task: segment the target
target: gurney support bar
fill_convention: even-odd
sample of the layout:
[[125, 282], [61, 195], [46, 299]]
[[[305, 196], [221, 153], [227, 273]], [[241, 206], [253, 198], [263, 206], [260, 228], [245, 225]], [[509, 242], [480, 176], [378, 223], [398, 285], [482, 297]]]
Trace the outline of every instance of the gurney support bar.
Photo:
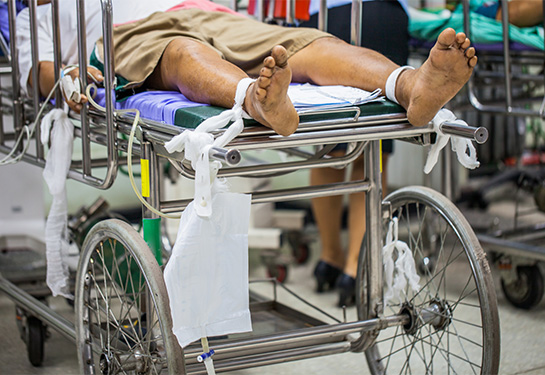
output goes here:
[[210, 158], [223, 162], [230, 166], [235, 166], [239, 164], [241, 160], [241, 156], [239, 151], [235, 149], [227, 149], [215, 147], [211, 147], [209, 154]]
[[441, 131], [446, 134], [467, 138], [475, 140], [479, 144], [485, 143], [488, 138], [488, 130], [483, 127], [477, 127], [465, 126], [454, 123], [446, 122], [441, 125]]

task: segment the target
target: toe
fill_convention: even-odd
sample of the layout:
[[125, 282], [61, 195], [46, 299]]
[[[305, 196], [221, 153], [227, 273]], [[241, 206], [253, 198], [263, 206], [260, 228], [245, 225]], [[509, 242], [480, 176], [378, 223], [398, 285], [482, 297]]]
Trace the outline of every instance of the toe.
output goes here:
[[437, 41], [441, 48], [444, 49], [448, 48], [454, 43], [456, 34], [455, 30], [451, 28], [447, 28], [441, 32], [437, 39]]
[[267, 92], [265, 89], [258, 87], [257, 87], [255, 91], [255, 93], [257, 97], [259, 100], [263, 100], [266, 96]]
[[274, 68], [275, 64], [275, 59], [273, 57], [269, 56], [264, 59], [264, 65], [266, 68], [270, 68], [270, 69]]
[[470, 45], [471, 44], [469, 39], [467, 37], [463, 43], [462, 42], [461, 48], [463, 49], [467, 49]]
[[265, 77], [269, 78], [272, 77], [273, 73], [273, 70], [271, 68], [267, 68], [265, 67], [261, 69], [260, 74], [261, 77]]
[[458, 45], [461, 46], [465, 41], [467, 39], [465, 34], [462, 32], [458, 33], [457, 32], [455, 40]]
[[476, 65], [478, 60], [477, 56], [473, 56], [473, 57], [469, 59], [468, 64], [471, 68], [474, 68]]
[[282, 46], [278, 45], [272, 49], [271, 55], [274, 59], [276, 61], [276, 65], [283, 68], [287, 63], [288, 58], [286, 49]]
[[269, 78], [265, 77], [259, 77], [257, 81], [258, 87], [264, 89], [268, 88], [270, 84], [271, 80]]
[[473, 47], [469, 48], [465, 51], [465, 56], [470, 59], [475, 56], [475, 48]]

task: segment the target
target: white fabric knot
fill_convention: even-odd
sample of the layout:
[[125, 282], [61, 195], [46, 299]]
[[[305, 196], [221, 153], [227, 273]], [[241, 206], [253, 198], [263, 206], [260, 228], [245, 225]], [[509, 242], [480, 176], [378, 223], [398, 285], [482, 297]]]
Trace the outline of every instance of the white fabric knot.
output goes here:
[[64, 111], [55, 108], [43, 118], [41, 125], [41, 141], [45, 146], [51, 138], [51, 146], [48, 153], [43, 175], [53, 198], [45, 229], [47, 268], [47, 283], [54, 296], [59, 295], [69, 298], [74, 298], [69, 290], [68, 281], [69, 272], [67, 262], [65, 261], [69, 246], [67, 227], [67, 201], [65, 183], [71, 162], [73, 145], [73, 124]]
[[441, 125], [446, 122], [450, 122], [464, 126], [468, 126], [466, 122], [457, 118], [450, 110], [445, 109], [441, 109], [432, 120], [435, 132], [437, 133], [437, 137], [436, 142], [432, 145], [428, 155], [424, 169], [425, 174], [429, 174], [435, 165], [437, 163], [440, 151], [445, 147], [450, 139], [452, 151], [456, 153], [459, 161], [463, 166], [469, 169], [475, 169], [481, 164], [477, 161], [476, 150], [470, 139], [460, 137], [456, 137], [451, 138], [451, 136], [443, 133], [441, 130]]
[[419, 284], [420, 278], [416, 272], [416, 269], [412, 251], [405, 242], [398, 240], [398, 218], [394, 217], [390, 223], [383, 251], [384, 279], [386, 284], [386, 288], [384, 294], [384, 304], [387, 305], [389, 301], [395, 298], [401, 301], [401, 294], [405, 289], [408, 281], [411, 288], [416, 292], [419, 290]]
[[[242, 109], [249, 85], [256, 80], [245, 78], [238, 82], [235, 98], [235, 104], [231, 110], [224, 111], [220, 114], [210, 118], [201, 123], [194, 131], [185, 131], [174, 137], [168, 142], [165, 145], [166, 150], [171, 153], [176, 151], [180, 152], [185, 149], [185, 158], [191, 161], [192, 166], [195, 171], [195, 196], [194, 194], [195, 207], [197, 214], [202, 217], [210, 217], [212, 212], [211, 197], [211, 180], [215, 180], [216, 173], [219, 168], [218, 163], [209, 163], [209, 152], [211, 147], [223, 147], [243, 131], [244, 126], [243, 117], [248, 117]], [[213, 136], [210, 132], [222, 128], [227, 125], [231, 120], [232, 123], [221, 136], [214, 140]]]

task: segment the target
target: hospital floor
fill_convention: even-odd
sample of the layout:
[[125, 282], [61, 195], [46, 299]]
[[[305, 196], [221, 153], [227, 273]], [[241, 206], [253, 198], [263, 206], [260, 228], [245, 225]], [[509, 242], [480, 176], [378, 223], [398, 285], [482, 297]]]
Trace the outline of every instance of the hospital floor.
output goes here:
[[[493, 272], [497, 290], [501, 332], [501, 353], [500, 374], [545, 374], [545, 357], [542, 352], [545, 345], [545, 300], [529, 311], [516, 309], [505, 299], [499, 286], [498, 273], [494, 268]], [[32, 367], [27, 358], [26, 348], [19, 336], [15, 319], [15, 305], [4, 295], [0, 293], [0, 374], [12, 375], [25, 374], [78, 374], [75, 344], [64, 338], [54, 330], [50, 330], [50, 336], [45, 345], [45, 358], [42, 367]], [[360, 354], [347, 353], [234, 372], [234, 374], [294, 374], [369, 374], [364, 355]], [[329, 313], [342, 320], [342, 310], [336, 307], [337, 294], [332, 292], [318, 295], [314, 291], [315, 284], [311, 275], [319, 253], [319, 242], [311, 243], [311, 259], [307, 264], [290, 266], [288, 279], [286, 285], [314, 304], [318, 305]], [[251, 278], [261, 278], [265, 276], [265, 269], [261, 263], [258, 251], [251, 251], [250, 258]], [[61, 298], [48, 298], [51, 307], [73, 321], [73, 309]], [[499, 204], [492, 208], [497, 212], [511, 212], [512, 206]], [[355, 309], [351, 308], [346, 311], [349, 320], [355, 316]]]

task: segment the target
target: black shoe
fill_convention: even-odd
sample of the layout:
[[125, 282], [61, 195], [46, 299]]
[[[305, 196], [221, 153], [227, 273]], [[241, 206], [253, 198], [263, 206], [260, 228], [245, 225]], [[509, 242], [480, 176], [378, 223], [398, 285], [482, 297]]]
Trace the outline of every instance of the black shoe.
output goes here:
[[338, 307], [351, 306], [355, 304], [355, 288], [356, 280], [352, 277], [348, 275], [343, 273], [337, 280], [337, 287], [340, 293], [340, 299], [339, 297]]
[[335, 267], [329, 264], [324, 261], [319, 261], [315, 268], [314, 272], [317, 282], [317, 292], [321, 293], [328, 289], [333, 289], [336, 284], [337, 279], [342, 272], [341, 269]]

